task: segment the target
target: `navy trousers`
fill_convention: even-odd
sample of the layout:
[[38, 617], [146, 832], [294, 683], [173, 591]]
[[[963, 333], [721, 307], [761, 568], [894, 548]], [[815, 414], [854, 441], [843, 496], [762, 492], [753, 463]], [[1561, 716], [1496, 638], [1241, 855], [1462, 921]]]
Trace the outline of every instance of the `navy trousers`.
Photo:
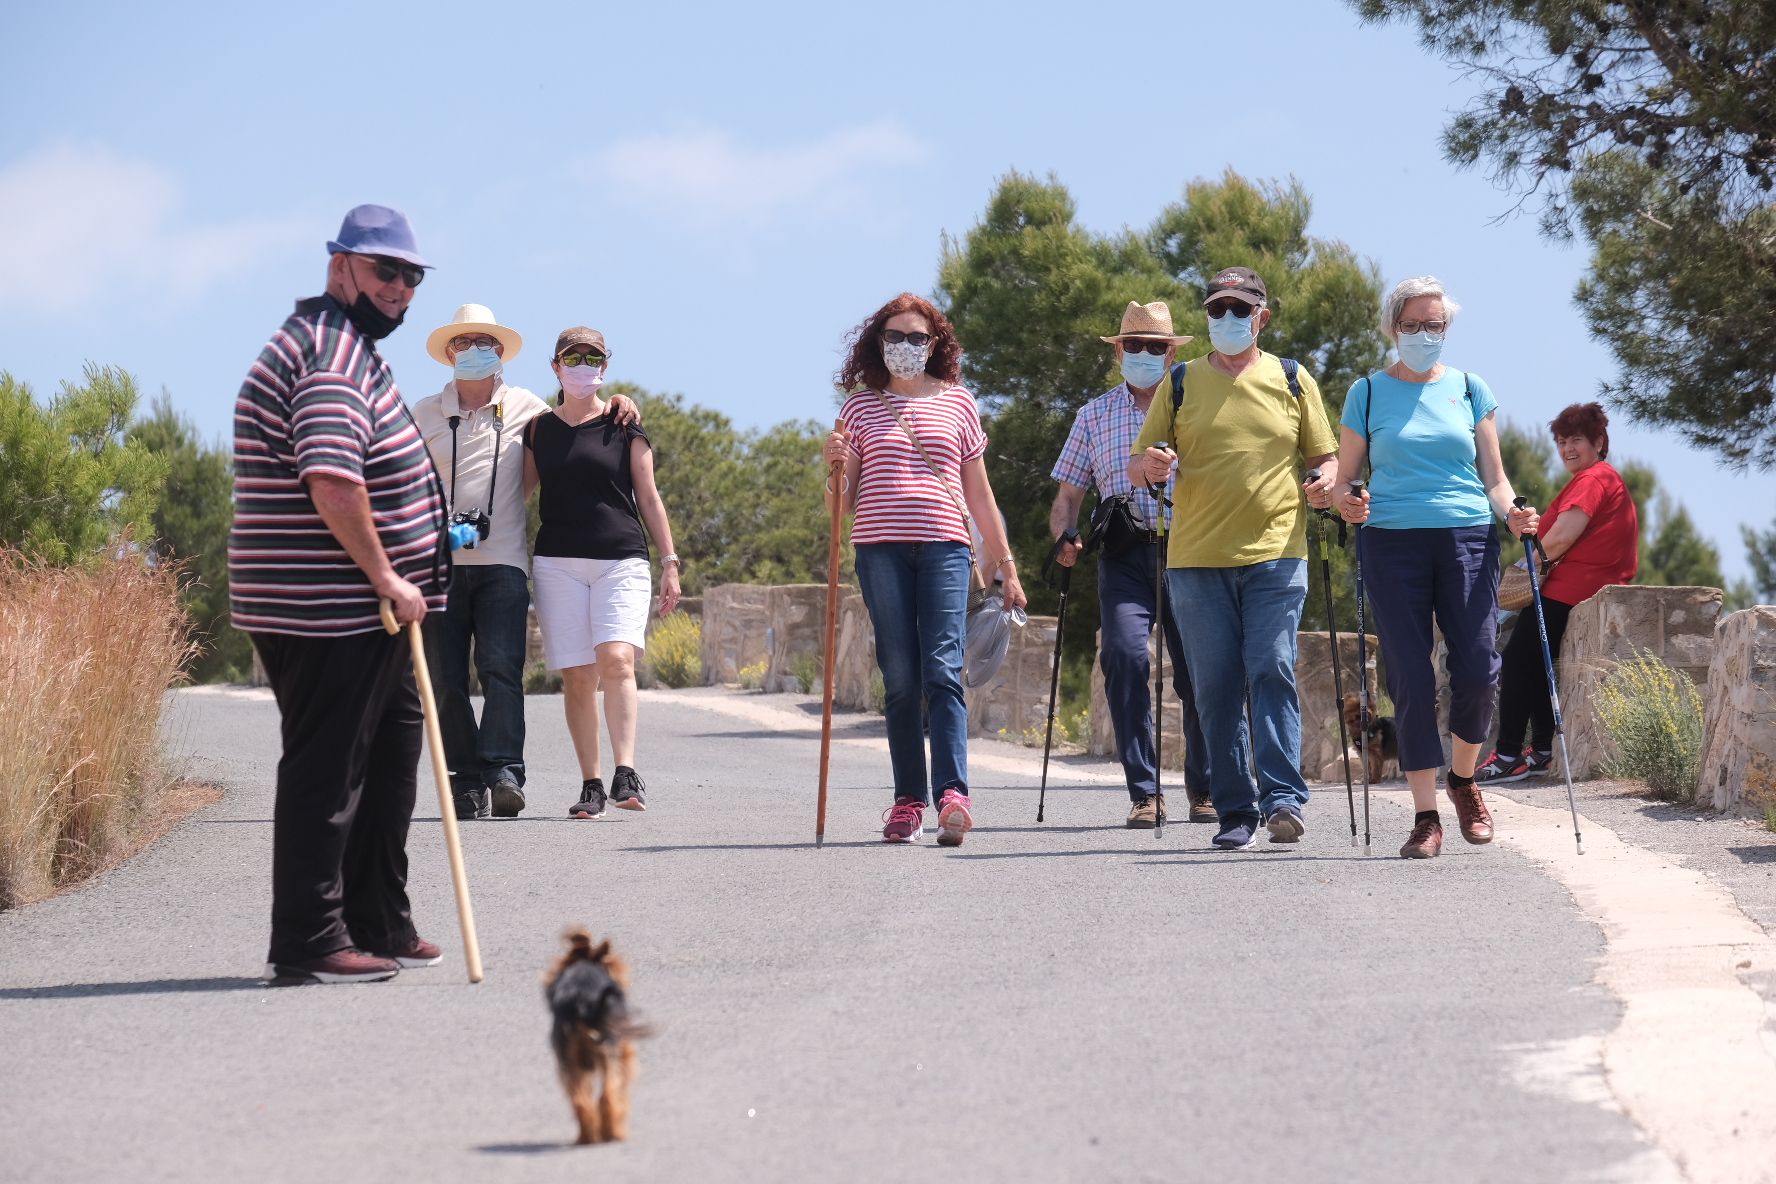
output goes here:
[[[1099, 559], [1100, 659], [1116, 744], [1131, 800], [1138, 801], [1155, 792], [1156, 774], [1151, 695], [1152, 671], [1147, 642], [1153, 625], [1156, 557], [1161, 544], [1150, 542], [1135, 547], [1114, 558], [1102, 554]], [[1207, 797], [1210, 783], [1208, 754], [1185, 661], [1179, 629], [1166, 596], [1162, 619], [1172, 686], [1182, 702], [1185, 745], [1184, 785], [1190, 796]]]

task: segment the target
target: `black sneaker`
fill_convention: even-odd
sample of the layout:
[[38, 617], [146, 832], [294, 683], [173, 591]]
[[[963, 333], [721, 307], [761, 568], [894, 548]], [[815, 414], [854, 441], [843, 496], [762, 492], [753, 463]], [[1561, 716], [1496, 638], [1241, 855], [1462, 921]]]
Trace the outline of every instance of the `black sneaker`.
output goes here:
[[491, 800], [491, 811], [494, 816], [505, 818], [516, 817], [523, 809], [526, 803], [523, 791], [515, 778], [508, 774], [497, 779], [489, 792]]
[[1285, 804], [1277, 807], [1265, 822], [1272, 843], [1297, 843], [1305, 832], [1304, 822], [1300, 811], [1294, 806]]
[[457, 789], [453, 794], [456, 818], [460, 820], [483, 819], [491, 816], [490, 795], [485, 786], [463, 789]]
[[1552, 752], [1530, 749], [1519, 755], [1506, 754], [1496, 751], [1476, 769], [1474, 780], [1479, 783], [1488, 784], [1510, 783], [1545, 774], [1551, 766]]
[[1251, 849], [1255, 844], [1255, 832], [1257, 828], [1257, 819], [1249, 817], [1236, 816], [1226, 822], [1212, 841], [1213, 846], [1221, 850], [1232, 851]]
[[569, 807], [569, 816], [574, 818], [595, 819], [603, 817], [605, 812], [607, 799], [601, 778], [593, 778], [583, 782], [582, 792], [578, 801]]
[[611, 802], [620, 808], [637, 811], [645, 811], [645, 786], [633, 768], [619, 766], [614, 773], [610, 798]]

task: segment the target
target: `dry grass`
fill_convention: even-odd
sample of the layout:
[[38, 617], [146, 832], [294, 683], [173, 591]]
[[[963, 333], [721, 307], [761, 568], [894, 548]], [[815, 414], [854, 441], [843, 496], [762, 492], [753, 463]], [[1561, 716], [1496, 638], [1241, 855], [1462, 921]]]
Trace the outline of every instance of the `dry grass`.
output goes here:
[[1611, 778], [1642, 781], [1657, 798], [1684, 803], [1695, 800], [1701, 767], [1704, 709], [1699, 692], [1691, 681], [1649, 651], [1635, 651], [1632, 657], [1617, 664], [1605, 678], [1592, 701], [1614, 749], [1602, 772]]
[[150, 569], [128, 554], [79, 568], [51, 567], [8, 554], [0, 556], [0, 754], [0, 909], [44, 898], [64, 885], [89, 876], [138, 850], [157, 821], [170, 783], [157, 755], [159, 723], [164, 691], [176, 682], [193, 650], [173, 568]]

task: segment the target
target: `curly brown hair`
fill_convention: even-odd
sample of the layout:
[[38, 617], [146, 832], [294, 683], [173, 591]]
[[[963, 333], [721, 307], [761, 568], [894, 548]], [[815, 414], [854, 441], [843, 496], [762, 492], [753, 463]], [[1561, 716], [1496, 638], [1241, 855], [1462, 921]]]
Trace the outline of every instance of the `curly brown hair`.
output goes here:
[[927, 373], [948, 383], [956, 383], [960, 377], [962, 351], [951, 323], [937, 307], [923, 297], [903, 292], [880, 308], [847, 336], [848, 352], [845, 363], [835, 377], [836, 385], [845, 392], [867, 389], [886, 389], [891, 377], [881, 356], [881, 333], [887, 321], [903, 313], [917, 313], [932, 325], [932, 349], [926, 367]]
[[1581, 435], [1588, 439], [1597, 449], [1600, 458], [1607, 458], [1609, 450], [1608, 417], [1602, 405], [1596, 402], [1582, 404], [1576, 403], [1567, 406], [1549, 425], [1553, 437]]

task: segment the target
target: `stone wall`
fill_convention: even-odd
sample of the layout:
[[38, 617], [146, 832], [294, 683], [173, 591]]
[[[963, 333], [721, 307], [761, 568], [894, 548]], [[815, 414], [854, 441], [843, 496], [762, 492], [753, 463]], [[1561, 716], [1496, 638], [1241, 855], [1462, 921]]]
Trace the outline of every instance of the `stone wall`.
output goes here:
[[[814, 671], [809, 690], [820, 693], [824, 661], [823, 654], [827, 584], [772, 585], [768, 590], [765, 603], [766, 627], [765, 646], [769, 663], [762, 688], [767, 692], [802, 692], [798, 667]], [[839, 589], [840, 603], [855, 590], [842, 584]]]
[[969, 734], [994, 736], [1003, 730], [1011, 741], [1035, 737], [1038, 744], [1045, 728], [1057, 621], [1055, 617], [1031, 616], [1023, 628], [1013, 628], [1007, 654], [994, 679], [985, 685], [967, 690]]
[[[1594, 777], [1608, 755], [1601, 722], [1592, 703], [1593, 694], [1614, 665], [1639, 651], [1648, 652], [1686, 675], [1701, 688], [1707, 684], [1723, 597], [1719, 588], [1700, 587], [1608, 586], [1573, 609], [1563, 641], [1558, 665], [1560, 695], [1567, 745], [1575, 778]], [[1561, 774], [1559, 749], [1556, 745], [1554, 774]], [[1532, 607], [1525, 623], [1534, 628]]]
[[837, 657], [837, 679], [835, 687], [835, 706], [860, 711], [875, 710], [873, 686], [878, 674], [875, 657], [873, 627], [861, 592], [845, 594], [841, 601], [836, 641]]
[[703, 604], [701, 655], [704, 685], [738, 683], [742, 668], [769, 660], [769, 587], [764, 585], [725, 584], [705, 589]]
[[1705, 744], [1698, 802], [1760, 818], [1776, 801], [1776, 606], [1757, 606], [1725, 616], [1718, 628], [1705, 691]]

